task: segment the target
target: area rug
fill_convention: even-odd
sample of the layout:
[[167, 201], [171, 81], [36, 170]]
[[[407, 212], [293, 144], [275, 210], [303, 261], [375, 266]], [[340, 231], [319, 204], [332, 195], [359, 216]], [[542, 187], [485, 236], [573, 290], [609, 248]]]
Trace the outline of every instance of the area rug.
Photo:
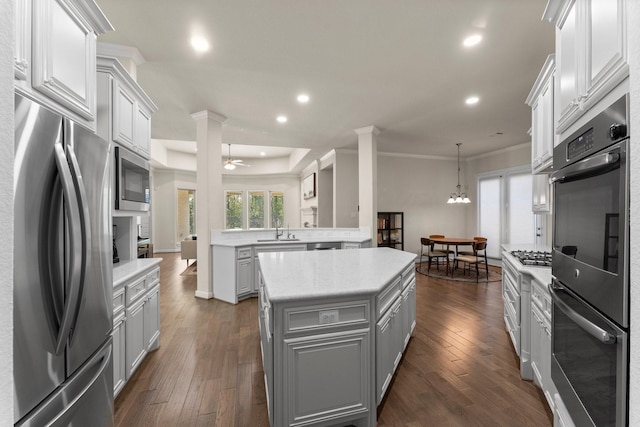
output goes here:
[[188, 265], [188, 267], [179, 275], [184, 276], [197, 276], [197, 261], [194, 261], [192, 264]]
[[[445, 267], [441, 265], [440, 269], [436, 269], [432, 263], [432, 267], [428, 272], [426, 263], [421, 264], [417, 263], [417, 272], [426, 276], [447, 280], [462, 282], [476, 283], [476, 276], [475, 269], [464, 272], [462, 268], [455, 269], [453, 276], [445, 273]], [[483, 265], [480, 269], [480, 273], [478, 279], [478, 283], [499, 282], [502, 280], [501, 270], [496, 271], [490, 267], [489, 270], [489, 274], [488, 279]]]

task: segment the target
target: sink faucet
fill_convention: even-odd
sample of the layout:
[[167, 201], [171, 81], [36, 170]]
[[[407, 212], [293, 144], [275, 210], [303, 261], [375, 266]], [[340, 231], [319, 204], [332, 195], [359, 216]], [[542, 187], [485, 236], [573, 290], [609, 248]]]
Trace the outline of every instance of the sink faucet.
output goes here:
[[287, 239], [291, 239], [291, 235], [289, 231], [289, 223], [287, 226]]
[[278, 225], [276, 221], [275, 227], [276, 237], [275, 235], [276, 240], [279, 240], [279, 237], [283, 235], [283, 231], [279, 232], [278, 231]]

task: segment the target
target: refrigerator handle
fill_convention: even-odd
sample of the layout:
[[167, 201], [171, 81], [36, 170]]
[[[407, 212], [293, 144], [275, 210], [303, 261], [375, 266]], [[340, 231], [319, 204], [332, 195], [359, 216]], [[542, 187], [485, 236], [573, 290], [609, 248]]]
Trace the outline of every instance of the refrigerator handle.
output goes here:
[[82, 265], [82, 259], [83, 243], [81, 234], [77, 224], [81, 223], [77, 196], [74, 187], [74, 183], [62, 144], [58, 141], [54, 145], [54, 153], [60, 180], [62, 184], [63, 196], [66, 204], [65, 213], [69, 227], [69, 249], [68, 268], [69, 274], [66, 285], [66, 295], [62, 317], [55, 342], [55, 355], [61, 355], [66, 345], [69, 332], [72, 326], [74, 315], [79, 302], [79, 290], [83, 272]]
[[[77, 321], [85, 285], [87, 268], [90, 263], [91, 246], [92, 246], [89, 208], [84, 184], [77, 158], [72, 146], [68, 145], [67, 151], [69, 162], [78, 202], [78, 209], [80, 220], [79, 225], [82, 239], [81, 262], [81, 268], [80, 279], [78, 285], [78, 294], [76, 303], [73, 309], [73, 319], [69, 335], [69, 341], [72, 342], [74, 335], [74, 331]], [[75, 223], [73, 227], [79, 227]]]

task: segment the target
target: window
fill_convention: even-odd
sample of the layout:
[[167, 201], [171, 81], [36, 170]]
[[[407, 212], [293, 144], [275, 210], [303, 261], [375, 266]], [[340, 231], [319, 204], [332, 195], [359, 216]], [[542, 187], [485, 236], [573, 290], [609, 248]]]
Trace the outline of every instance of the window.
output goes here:
[[264, 192], [260, 192], [250, 191], [248, 194], [248, 219], [249, 229], [260, 229], [265, 228], [265, 197]]
[[508, 243], [531, 244], [535, 242], [535, 233], [534, 216], [532, 210], [532, 176], [530, 172], [530, 167], [521, 167], [501, 171], [497, 171], [481, 175], [478, 180], [478, 225], [479, 235], [488, 238], [487, 255], [493, 258], [500, 258], [502, 244]]
[[233, 191], [225, 191], [225, 225], [225, 229], [263, 229], [268, 228], [283, 227], [285, 223], [284, 212], [284, 192], [280, 191]]
[[196, 227], [195, 208], [195, 190], [183, 189], [177, 189], [177, 240], [180, 241], [187, 237], [187, 236], [196, 234], [195, 227]]
[[269, 191], [270, 199], [270, 220], [271, 228], [275, 228], [276, 226], [281, 227], [284, 225], [284, 193], [279, 191]]
[[243, 192], [235, 191], [227, 191], [225, 197], [226, 195], [226, 229], [243, 229], [242, 217], [243, 219]]

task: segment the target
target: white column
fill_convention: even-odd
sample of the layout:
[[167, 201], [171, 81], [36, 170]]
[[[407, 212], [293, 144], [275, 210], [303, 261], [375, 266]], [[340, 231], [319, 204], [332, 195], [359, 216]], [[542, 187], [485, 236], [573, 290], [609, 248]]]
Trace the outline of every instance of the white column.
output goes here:
[[224, 196], [222, 186], [222, 123], [226, 120], [225, 116], [206, 110], [191, 115], [196, 122], [197, 132], [197, 170], [196, 193], [196, 233], [198, 237], [197, 244], [197, 258], [198, 268], [196, 297], [207, 299], [213, 298], [212, 252], [211, 241], [211, 230], [224, 228]]
[[374, 126], [365, 127], [354, 130], [358, 135], [358, 168], [359, 190], [359, 227], [369, 227], [371, 233], [372, 247], [377, 247], [377, 140], [377, 136], [381, 132]]

